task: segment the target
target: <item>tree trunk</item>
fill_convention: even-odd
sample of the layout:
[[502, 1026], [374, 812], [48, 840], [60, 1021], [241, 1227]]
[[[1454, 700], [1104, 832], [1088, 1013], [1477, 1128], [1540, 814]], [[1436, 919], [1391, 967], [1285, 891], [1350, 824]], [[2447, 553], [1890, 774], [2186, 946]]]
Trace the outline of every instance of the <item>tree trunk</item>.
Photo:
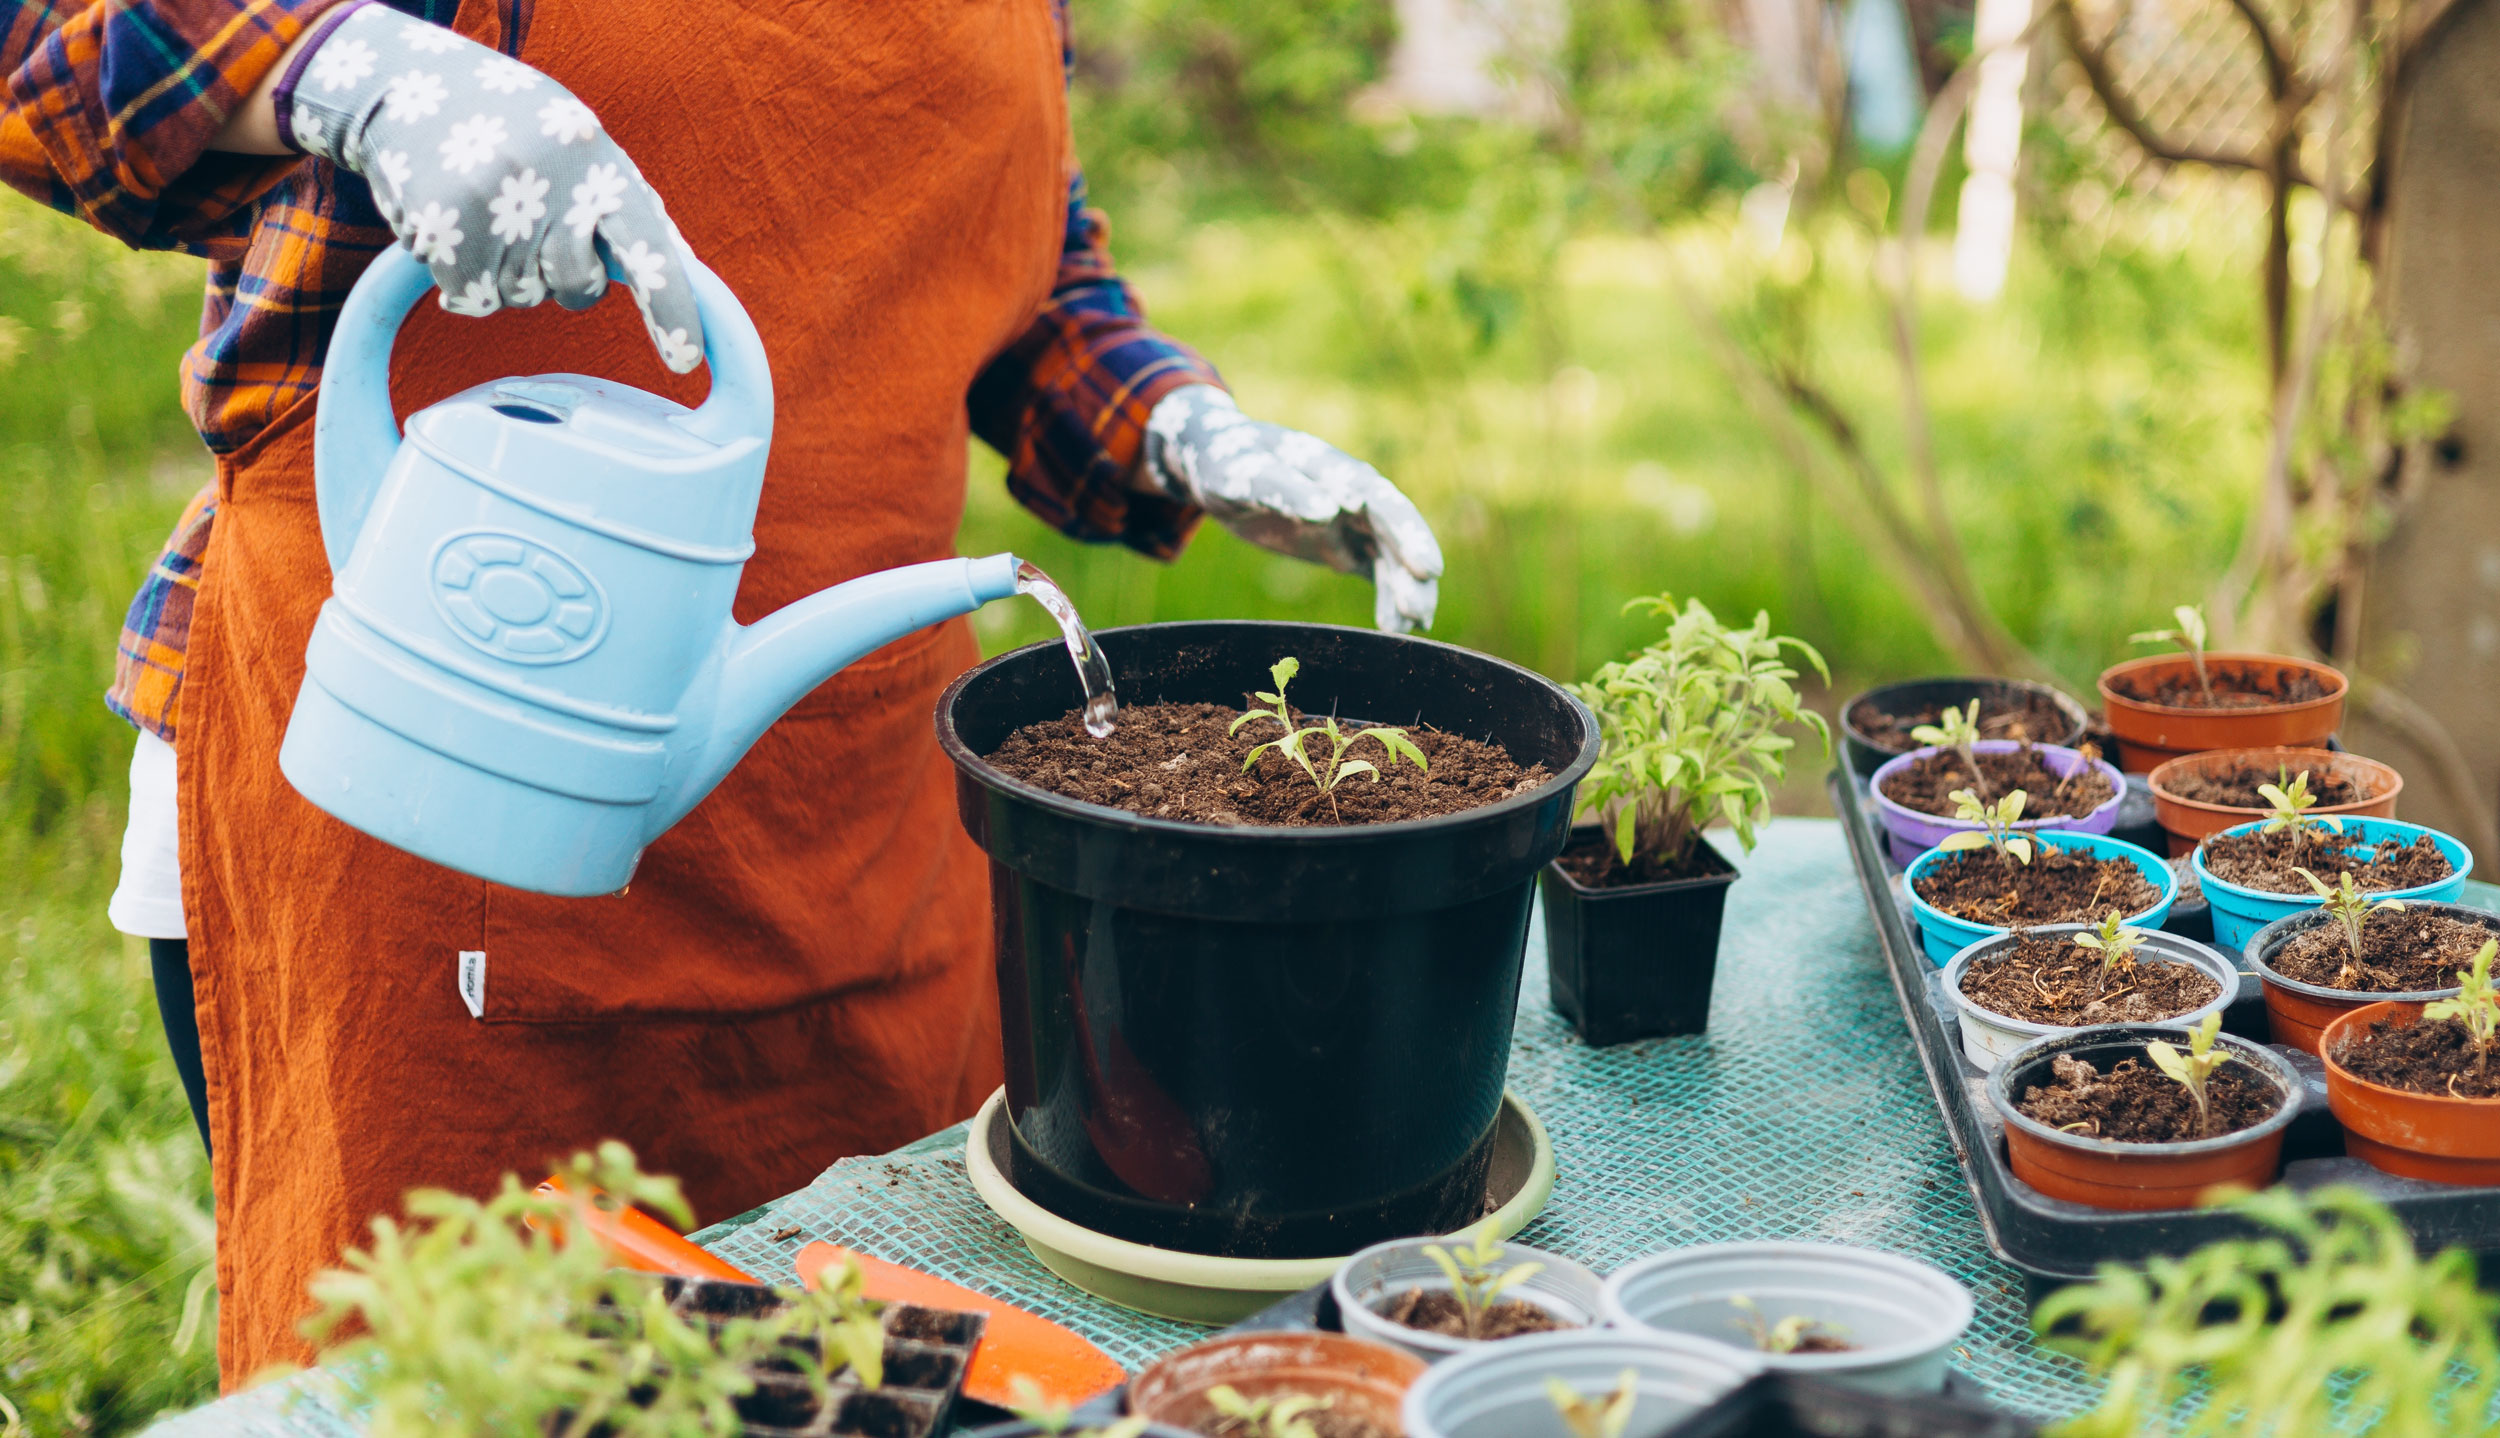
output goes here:
[[2360, 597], [2358, 669], [2400, 690], [2405, 701], [2357, 704], [2344, 733], [2353, 748], [2397, 765], [2407, 775], [2400, 816], [2456, 833], [2474, 846], [2485, 875], [2500, 867], [2490, 844], [2491, 814], [2500, 801], [2500, 286], [2492, 283], [2500, 182], [2500, 0], [2459, 0], [2411, 64], [2388, 155], [2382, 259], [2391, 328], [2411, 386], [2446, 390], [2457, 402], [2453, 430], [2394, 470], [2393, 530], [2369, 558]]

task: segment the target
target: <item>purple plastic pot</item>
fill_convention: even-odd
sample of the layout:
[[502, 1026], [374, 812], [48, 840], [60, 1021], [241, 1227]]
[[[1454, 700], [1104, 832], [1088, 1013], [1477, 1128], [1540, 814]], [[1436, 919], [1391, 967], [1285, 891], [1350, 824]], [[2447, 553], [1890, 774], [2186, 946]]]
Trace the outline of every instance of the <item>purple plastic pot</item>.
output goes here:
[[[1883, 786], [1888, 778], [1908, 768], [1915, 761], [1938, 750], [1930, 746], [1897, 757], [1878, 767], [1869, 784], [1895, 862], [1906, 866], [1953, 833], [1982, 828], [1980, 823], [1935, 816], [1908, 808], [1884, 795]], [[2026, 818], [2016, 826], [2022, 830], [2052, 830], [2101, 835], [2112, 831], [2127, 787], [2121, 770], [2104, 760], [2088, 760], [2076, 750], [2054, 746], [2034, 746], [2049, 769], [2063, 779], [2087, 762], [2094, 764], [2112, 786], [2111, 798], [2085, 816]], [[1975, 747], [1980, 754], [2018, 751], [2023, 745], [2013, 740], [1980, 740]]]

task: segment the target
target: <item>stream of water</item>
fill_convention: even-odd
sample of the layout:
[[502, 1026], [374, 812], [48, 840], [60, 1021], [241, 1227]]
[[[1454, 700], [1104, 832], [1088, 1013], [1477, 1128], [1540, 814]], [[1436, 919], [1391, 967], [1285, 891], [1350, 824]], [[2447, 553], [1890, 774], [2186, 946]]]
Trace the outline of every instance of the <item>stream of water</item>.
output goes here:
[[1058, 623], [1085, 695], [1083, 722], [1087, 733], [1098, 740], [1114, 733], [1118, 704], [1110, 667], [1082, 621], [1072, 601], [1041, 569], [1020, 559], [1016, 573], [1016, 590], [1038, 602]]

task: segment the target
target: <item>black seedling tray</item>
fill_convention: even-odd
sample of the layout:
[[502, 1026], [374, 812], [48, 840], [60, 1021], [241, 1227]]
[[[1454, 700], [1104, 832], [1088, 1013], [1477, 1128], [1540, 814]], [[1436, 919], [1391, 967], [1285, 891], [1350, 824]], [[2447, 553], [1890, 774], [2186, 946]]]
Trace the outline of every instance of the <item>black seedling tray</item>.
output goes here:
[[[879, 1316], [884, 1333], [883, 1383], [873, 1390], [863, 1387], [847, 1369], [829, 1375], [822, 1398], [797, 1370], [757, 1372], [755, 1391], [735, 1403], [748, 1438], [933, 1438], [948, 1432], [964, 1375], [986, 1325], [985, 1315], [895, 1303], [883, 1305]], [[674, 1312], [690, 1320], [715, 1322], [770, 1314], [785, 1304], [769, 1287], [708, 1279], [664, 1279]], [[793, 1344], [809, 1358], [820, 1358], [811, 1344]]]
[[[2006, 1161], [2002, 1123], [1987, 1097], [1983, 1074], [1963, 1056], [1956, 1017], [1942, 987], [1942, 970], [1927, 959], [1865, 783], [1840, 768], [1827, 781], [1908, 1027], [1964, 1172], [1991, 1250], [2031, 1278], [2035, 1290], [2089, 1277], [2104, 1262], [2138, 1263], [2157, 1256], [2176, 1256], [2223, 1238], [2249, 1236], [2257, 1230], [2234, 1214], [2200, 1209], [2125, 1212], [2096, 1209], [2046, 1196], [2014, 1177]], [[2451, 1186], [2393, 1176], [2343, 1153], [2342, 1130], [2328, 1107], [2322, 1063], [2312, 1055], [2276, 1045], [2305, 1080], [2285, 1140], [2283, 1182], [2303, 1191], [2338, 1183], [2367, 1191], [2397, 1214], [2425, 1253], [2460, 1245], [2487, 1257], [2500, 1251], [2500, 1188]], [[2262, 1042], [2268, 1033], [2261, 987], [2237, 950], [2215, 945], [2241, 966], [2239, 998], [2225, 1013], [2225, 1030]], [[2207, 911], [2184, 894], [2165, 929], [2212, 943]], [[2500, 1264], [2485, 1262], [2486, 1280], [2500, 1276]]]

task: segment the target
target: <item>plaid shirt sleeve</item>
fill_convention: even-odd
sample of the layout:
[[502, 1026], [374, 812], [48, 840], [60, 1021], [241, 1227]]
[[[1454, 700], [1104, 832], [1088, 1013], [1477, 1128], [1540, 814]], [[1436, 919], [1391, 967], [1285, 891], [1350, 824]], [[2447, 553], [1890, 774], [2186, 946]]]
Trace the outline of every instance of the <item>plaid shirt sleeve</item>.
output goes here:
[[303, 30], [339, 0], [103, 0], [72, 11], [59, 0], [0, 0], [0, 71], [7, 87], [0, 99], [0, 180], [135, 247], [180, 250], [219, 259], [240, 259], [249, 239], [252, 202], [296, 165], [296, 158], [211, 154], [207, 145]]

